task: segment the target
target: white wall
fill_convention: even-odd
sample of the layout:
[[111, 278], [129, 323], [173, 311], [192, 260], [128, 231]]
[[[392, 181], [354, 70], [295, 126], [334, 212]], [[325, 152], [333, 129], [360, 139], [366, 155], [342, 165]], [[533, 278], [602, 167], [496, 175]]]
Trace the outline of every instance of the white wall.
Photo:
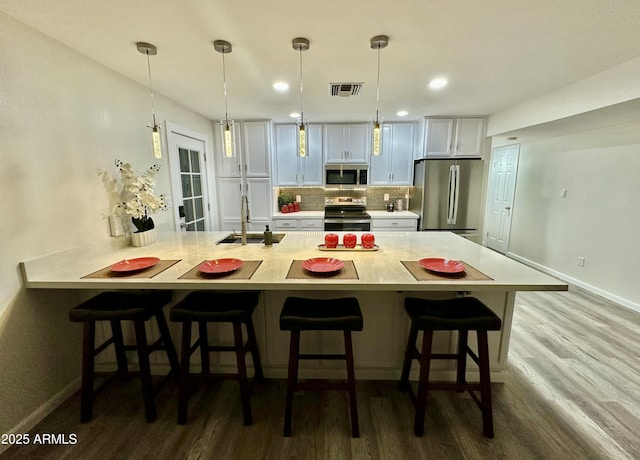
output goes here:
[[[550, 124], [543, 129], [518, 132], [521, 145], [509, 253], [560, 275], [564, 278], [640, 311], [640, 293], [637, 288], [640, 271], [640, 164], [640, 126], [637, 103], [629, 103], [589, 114], [587, 123], [556, 122], [563, 128]], [[578, 257], [585, 257], [585, 267], [577, 266]], [[567, 189], [567, 197], [563, 199], [560, 195], [562, 189]]]
[[[156, 162], [151, 154], [148, 124], [150, 117], [149, 89], [118, 75], [0, 12], [0, 190], [0, 408], [0, 433], [6, 433], [21, 423], [44, 403], [72, 384], [79, 374], [80, 358], [80, 325], [68, 322], [67, 310], [80, 300], [80, 293], [59, 291], [28, 291], [22, 287], [17, 265], [20, 261], [68, 248], [110, 239], [106, 217], [110, 210], [107, 199], [96, 169], [115, 169], [113, 163], [116, 158], [127, 161], [140, 171]], [[212, 136], [210, 121], [156, 94], [156, 112], [160, 118]], [[167, 158], [162, 158], [156, 190], [170, 194]], [[170, 213], [164, 212], [153, 217], [159, 225], [168, 225], [172, 220]], [[141, 66], [147, 66], [141, 55]]]

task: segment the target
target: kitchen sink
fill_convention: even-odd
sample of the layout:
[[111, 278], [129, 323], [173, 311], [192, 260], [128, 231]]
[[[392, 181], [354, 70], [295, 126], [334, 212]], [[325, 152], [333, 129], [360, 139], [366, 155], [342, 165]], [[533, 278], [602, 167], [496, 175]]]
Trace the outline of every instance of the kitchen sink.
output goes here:
[[[231, 233], [224, 238], [218, 241], [216, 244], [242, 244], [242, 238], [241, 234]], [[247, 244], [260, 244], [264, 243], [264, 235], [261, 233], [251, 233], [247, 232], [246, 238]], [[284, 238], [285, 234], [283, 233], [273, 233], [273, 244], [278, 243]]]

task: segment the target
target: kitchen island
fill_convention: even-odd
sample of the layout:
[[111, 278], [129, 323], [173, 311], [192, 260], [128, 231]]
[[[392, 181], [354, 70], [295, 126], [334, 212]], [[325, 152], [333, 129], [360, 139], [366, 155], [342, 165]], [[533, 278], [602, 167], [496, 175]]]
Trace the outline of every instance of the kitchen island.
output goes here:
[[[318, 247], [323, 241], [324, 232], [290, 232], [281, 241], [270, 247], [259, 244], [217, 244], [229, 232], [171, 233], [160, 234], [157, 242], [147, 247], [119, 246], [109, 242], [65, 251], [20, 263], [26, 288], [103, 290], [114, 289], [169, 289], [175, 291], [175, 302], [190, 290], [213, 289], [246, 289], [262, 291], [261, 302], [254, 316], [265, 374], [272, 377], [285, 377], [288, 354], [288, 334], [279, 331], [278, 320], [283, 301], [289, 295], [323, 297], [354, 296], [359, 299], [364, 318], [364, 331], [354, 334], [354, 349], [357, 378], [396, 379], [399, 375], [409, 322], [402, 306], [405, 297], [445, 298], [460, 295], [475, 295], [497, 313], [504, 323], [501, 331], [489, 334], [492, 380], [501, 382], [506, 363], [516, 291], [529, 290], [567, 290], [565, 283], [454, 234], [446, 232], [401, 232], [375, 233], [378, 251], [321, 251]], [[461, 260], [487, 279], [444, 278], [420, 282], [402, 263], [428, 257]], [[314, 257], [336, 257], [345, 261], [353, 261], [355, 279], [321, 276], [298, 279], [287, 278], [293, 262]], [[246, 261], [262, 261], [249, 279], [218, 277], [213, 279], [181, 278], [206, 259], [237, 258]], [[151, 278], [125, 276], [92, 278], [86, 276], [122, 260], [150, 256], [177, 262]], [[341, 347], [341, 335], [314, 331], [303, 337], [302, 349], [311, 352], [336, 352]], [[301, 376], [342, 376], [340, 363], [322, 362], [301, 370]], [[444, 332], [435, 337], [434, 350], [444, 352], [455, 346], [455, 334]], [[454, 363], [442, 362], [433, 372], [435, 378], [453, 375]], [[232, 336], [224, 326], [213, 326], [226, 339]], [[222, 367], [233, 365], [234, 361], [225, 357], [217, 363]], [[172, 333], [178, 334], [179, 328], [173, 327]]]

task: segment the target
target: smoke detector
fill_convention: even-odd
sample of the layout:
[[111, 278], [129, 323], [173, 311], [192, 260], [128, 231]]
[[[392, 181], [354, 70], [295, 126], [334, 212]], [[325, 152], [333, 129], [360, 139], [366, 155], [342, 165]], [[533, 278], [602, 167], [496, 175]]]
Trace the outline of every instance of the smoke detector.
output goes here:
[[361, 89], [365, 82], [344, 82], [342, 83], [330, 83], [329, 86], [330, 96], [348, 97], [358, 95]]

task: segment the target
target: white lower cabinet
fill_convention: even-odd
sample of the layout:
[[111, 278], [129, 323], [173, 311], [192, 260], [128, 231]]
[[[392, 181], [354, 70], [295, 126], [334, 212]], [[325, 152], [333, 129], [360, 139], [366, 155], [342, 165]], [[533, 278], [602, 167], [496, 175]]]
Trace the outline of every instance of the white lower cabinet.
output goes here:
[[417, 218], [405, 218], [383, 217], [372, 217], [371, 226], [371, 231], [417, 231]]
[[296, 218], [292, 217], [282, 218], [278, 218], [274, 217], [273, 222], [274, 230], [283, 231], [322, 231], [324, 227], [323, 218], [312, 218], [306, 217]]

